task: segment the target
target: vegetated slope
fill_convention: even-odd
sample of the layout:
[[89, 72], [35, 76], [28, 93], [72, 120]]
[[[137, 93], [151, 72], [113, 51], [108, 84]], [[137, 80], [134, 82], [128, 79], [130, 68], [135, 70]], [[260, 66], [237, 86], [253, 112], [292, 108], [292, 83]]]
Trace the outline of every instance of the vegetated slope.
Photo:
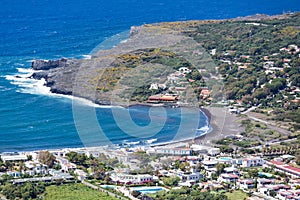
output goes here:
[[[44, 76], [53, 92], [69, 94], [86, 98], [100, 104], [115, 104], [143, 102], [151, 95], [163, 92], [178, 93], [182, 102], [186, 103], [203, 101], [200, 104], [227, 99], [238, 101], [248, 106], [259, 105], [263, 108], [274, 108], [277, 113], [290, 109], [289, 116], [295, 116], [295, 110], [299, 110], [300, 62], [299, 52], [300, 42], [300, 13], [275, 16], [268, 16], [258, 15], [250, 17], [226, 20], [192, 21], [163, 23], [133, 27], [128, 41], [117, 46], [112, 49], [98, 52], [89, 60], [72, 60], [71, 65], [47, 70]], [[182, 67], [188, 67], [191, 71], [186, 76], [176, 81], [171, 81], [172, 77]], [[211, 98], [203, 100], [198, 95], [205, 86], [212, 91]], [[164, 84], [167, 88], [155, 90], [149, 90], [152, 83]], [[182, 87], [184, 91], [177, 89]]]

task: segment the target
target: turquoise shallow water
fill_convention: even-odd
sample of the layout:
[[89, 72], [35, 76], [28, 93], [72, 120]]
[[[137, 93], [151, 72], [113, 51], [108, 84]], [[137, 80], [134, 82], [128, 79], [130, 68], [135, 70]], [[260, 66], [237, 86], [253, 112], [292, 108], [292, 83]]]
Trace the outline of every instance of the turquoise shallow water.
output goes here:
[[[35, 82], [25, 81], [15, 81], [13, 75], [22, 73], [26, 77], [31, 60], [36, 58], [45, 59], [53, 59], [63, 57], [75, 57], [80, 58], [88, 54], [100, 43], [114, 35], [130, 29], [130, 26], [157, 22], [196, 19], [218, 19], [249, 15], [258, 13], [273, 14], [279, 14], [285, 11], [300, 11], [300, 5], [297, 1], [291, 0], [282, 1], [276, 0], [228, 1], [222, 0], [214, 1], [202, 0], [160, 1], [156, 0], [146, 1], [131, 0], [127, 1], [113, 0], [108, 2], [101, 0], [97, 1], [59, 0], [48, 1], [44, 0], [18, 0], [14, 1], [2, 0], [0, 12], [0, 146], [0, 152], [7, 151], [18, 151], [49, 148], [76, 147], [88, 145], [106, 144], [106, 140], [116, 144], [135, 142], [134, 144], [141, 144], [145, 141], [151, 139], [154, 143], [167, 142], [173, 139], [182, 139], [182, 137], [177, 137], [183, 122], [189, 130], [184, 130], [192, 135], [196, 133], [201, 134], [208, 130], [206, 117], [197, 111], [185, 112], [179, 109], [166, 109], [167, 119], [165, 124], [155, 124], [160, 121], [159, 117], [154, 119], [154, 129], [162, 125], [160, 132], [150, 133], [144, 132], [129, 134], [126, 127], [120, 128], [114, 119], [111, 108], [98, 108], [94, 110], [98, 124], [101, 128], [94, 127], [87, 118], [79, 116], [79, 121], [74, 120], [72, 108], [72, 103], [70, 99], [42, 94], [38, 91], [39, 85], [34, 86]], [[130, 112], [133, 121], [141, 127], [149, 126], [150, 122], [148, 107], [137, 106], [132, 108]], [[126, 38], [126, 34], [121, 34], [103, 44], [100, 48], [108, 48]], [[191, 118], [191, 115], [199, 115], [198, 121], [185, 120]], [[150, 136], [143, 138], [143, 134]], [[194, 130], [200, 128], [199, 132]]]

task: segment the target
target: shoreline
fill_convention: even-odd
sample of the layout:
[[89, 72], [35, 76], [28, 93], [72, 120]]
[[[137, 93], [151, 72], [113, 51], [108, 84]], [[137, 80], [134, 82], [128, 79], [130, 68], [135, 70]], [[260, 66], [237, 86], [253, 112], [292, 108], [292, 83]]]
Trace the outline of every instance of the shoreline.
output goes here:
[[[192, 138], [185, 139], [178, 141], [170, 141], [162, 143], [153, 144], [132, 146], [131, 148], [146, 148], [175, 146], [183, 146], [194, 144], [209, 146], [213, 146], [212, 140], [219, 139], [226, 136], [231, 135], [238, 134], [244, 130], [240, 127], [240, 123], [237, 122], [239, 118], [234, 114], [229, 114], [227, 107], [202, 107], [198, 109], [204, 113], [206, 117], [210, 127], [208, 131], [202, 135]], [[45, 151], [49, 151], [78, 150], [85, 150], [90, 151], [100, 149], [124, 149], [127, 147], [123, 147], [118, 144], [111, 146], [99, 146], [87, 147], [83, 146], [73, 147], [50, 148], [16, 151], [6, 151], [0, 152], [0, 154], [11, 153], [17, 153], [21, 154], [23, 153]], [[231, 130], [234, 129], [234, 131]]]

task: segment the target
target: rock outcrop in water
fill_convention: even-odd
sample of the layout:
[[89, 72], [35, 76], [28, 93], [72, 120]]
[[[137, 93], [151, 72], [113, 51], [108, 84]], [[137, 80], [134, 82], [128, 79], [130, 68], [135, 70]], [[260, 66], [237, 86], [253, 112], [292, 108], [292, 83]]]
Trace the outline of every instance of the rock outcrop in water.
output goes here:
[[34, 60], [31, 65], [32, 69], [37, 70], [47, 70], [60, 67], [66, 67], [68, 63], [66, 62], [69, 61], [65, 58], [61, 58], [60, 60]]

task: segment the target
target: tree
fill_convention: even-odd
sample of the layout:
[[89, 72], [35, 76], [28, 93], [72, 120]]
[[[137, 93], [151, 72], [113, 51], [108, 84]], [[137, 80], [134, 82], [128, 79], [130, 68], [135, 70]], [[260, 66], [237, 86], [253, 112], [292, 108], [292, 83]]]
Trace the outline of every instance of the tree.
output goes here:
[[254, 178], [258, 176], [258, 170], [256, 169], [250, 169], [248, 172], [249, 177]]
[[41, 163], [46, 165], [51, 168], [52, 167], [53, 167], [55, 160], [55, 156], [53, 155], [48, 151], [40, 151], [38, 157], [38, 158]]
[[177, 186], [180, 180], [180, 178], [176, 176], [172, 176], [174, 177], [167, 177], [163, 178], [163, 183], [168, 186]]
[[218, 163], [216, 166], [217, 171], [216, 172], [217, 176], [218, 176], [222, 173], [226, 166], [224, 166], [226, 165], [222, 163]]

